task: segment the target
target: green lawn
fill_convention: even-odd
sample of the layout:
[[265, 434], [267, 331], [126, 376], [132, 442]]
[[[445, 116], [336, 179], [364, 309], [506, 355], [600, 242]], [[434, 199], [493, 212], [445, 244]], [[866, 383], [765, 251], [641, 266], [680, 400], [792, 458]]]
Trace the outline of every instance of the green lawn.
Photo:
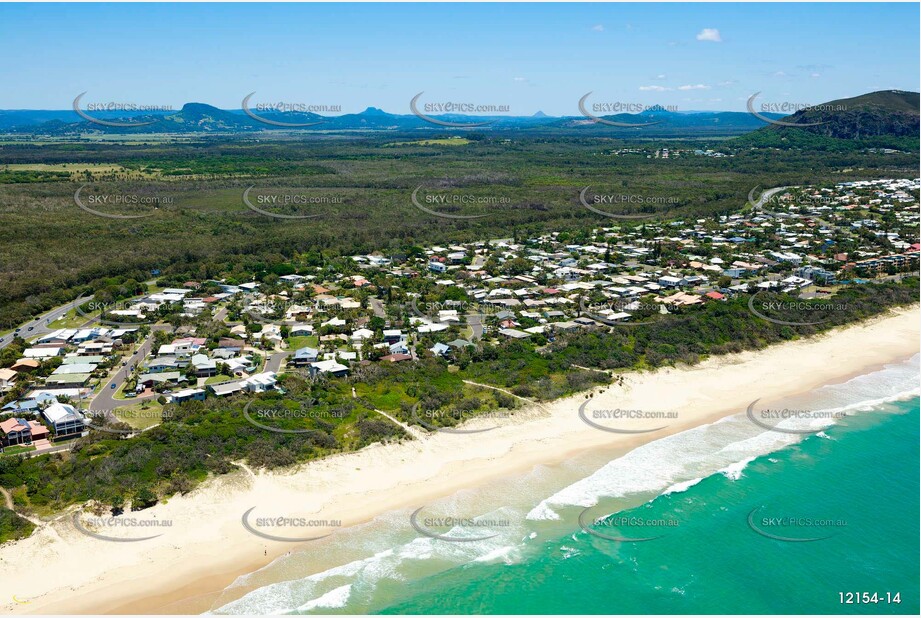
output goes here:
[[298, 337], [293, 337], [286, 339], [289, 350], [296, 350], [305, 347], [310, 347], [315, 349], [319, 349], [319, 340], [317, 336], [302, 336]]
[[118, 419], [137, 429], [145, 429], [161, 421], [163, 406], [155, 400], [146, 400], [134, 405], [117, 408], [114, 413]]
[[233, 380], [234, 378], [229, 376], [223, 375], [217, 375], [209, 377], [205, 380], [205, 385], [218, 384], [228, 382]]
[[35, 447], [30, 445], [15, 445], [3, 449], [3, 454], [9, 455], [26, 452], [33, 451], [35, 450]]

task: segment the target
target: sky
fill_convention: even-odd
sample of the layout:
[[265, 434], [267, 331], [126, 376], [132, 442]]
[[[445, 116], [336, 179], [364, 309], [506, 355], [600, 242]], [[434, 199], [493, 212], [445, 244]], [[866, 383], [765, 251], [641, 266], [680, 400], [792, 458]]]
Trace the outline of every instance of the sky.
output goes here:
[[688, 4], [0, 4], [0, 109], [69, 109], [78, 93], [87, 92], [81, 103], [104, 102], [180, 107], [189, 101], [238, 110], [245, 95], [256, 92], [250, 102], [338, 106], [342, 113], [355, 113], [371, 106], [393, 113], [410, 114], [410, 99], [424, 91], [420, 104], [445, 102], [508, 107], [509, 115], [578, 115], [578, 99], [592, 91], [587, 104], [667, 105], [680, 111], [705, 110], [744, 111], [747, 98], [760, 91], [759, 103], [813, 104], [885, 89], [919, 91], [919, 7], [918, 3]]

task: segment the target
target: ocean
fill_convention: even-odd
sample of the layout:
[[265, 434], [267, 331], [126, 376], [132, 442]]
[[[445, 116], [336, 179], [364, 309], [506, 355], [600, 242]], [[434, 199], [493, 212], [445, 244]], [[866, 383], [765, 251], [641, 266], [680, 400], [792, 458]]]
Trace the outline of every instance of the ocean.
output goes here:
[[832, 411], [838, 420], [788, 418], [778, 426], [788, 431], [765, 430], [743, 413], [651, 442], [626, 453], [590, 453], [557, 466], [539, 466], [526, 474], [460, 493], [413, 511], [392, 512], [291, 553], [228, 587], [210, 612], [217, 614], [493, 613], [498, 614], [716, 613], [919, 614], [919, 356], [909, 360], [781, 402], [787, 408]]

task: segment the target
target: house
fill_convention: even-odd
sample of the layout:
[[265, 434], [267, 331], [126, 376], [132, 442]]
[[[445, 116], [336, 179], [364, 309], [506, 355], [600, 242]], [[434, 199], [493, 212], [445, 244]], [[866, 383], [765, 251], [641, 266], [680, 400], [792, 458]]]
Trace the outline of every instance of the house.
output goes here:
[[40, 362], [36, 360], [23, 358], [15, 362], [11, 367], [12, 370], [21, 373], [31, 372], [40, 367]]
[[685, 280], [681, 278], [672, 276], [663, 276], [658, 279], [658, 284], [664, 287], [669, 288], [674, 288], [679, 287], [685, 284]]
[[400, 330], [396, 329], [383, 330], [383, 336], [385, 343], [392, 344], [403, 341], [405, 340], [405, 336]]
[[13, 387], [18, 374], [17, 372], [11, 369], [3, 368], [5, 369], [0, 369], [0, 392], [5, 392], [9, 390]]
[[244, 346], [244, 341], [239, 339], [225, 337], [220, 339], [218, 344], [218, 348], [223, 349], [227, 349], [242, 350]]
[[389, 350], [390, 354], [409, 354], [409, 350], [404, 341], [402, 340], [389, 345]]
[[197, 377], [209, 377], [217, 375], [216, 361], [203, 354], [194, 354], [191, 359], [191, 364]]
[[311, 377], [315, 377], [320, 374], [328, 374], [337, 377], [342, 377], [348, 374], [348, 367], [340, 364], [334, 360], [326, 360], [308, 364], [308, 370]]
[[289, 329], [289, 336], [293, 337], [300, 336], [309, 336], [313, 334], [313, 327], [308, 324], [302, 324], [301, 323], [292, 325]]
[[316, 362], [319, 357], [319, 351], [309, 347], [304, 347], [297, 350], [290, 362], [293, 366], [300, 367], [307, 365], [307, 364]]
[[0, 423], [0, 446], [10, 446], [18, 444], [27, 444], [41, 440], [47, 440], [49, 436], [49, 432], [47, 428], [39, 422], [32, 420], [27, 420], [20, 418], [14, 418]]
[[524, 339], [530, 337], [530, 334], [517, 329], [509, 328], [504, 328], [499, 330], [499, 333], [507, 337], [515, 339]]
[[703, 295], [707, 298], [713, 300], [718, 300], [722, 301], [726, 298], [724, 294], [716, 291], [711, 291]]
[[9, 402], [0, 409], [0, 413], [5, 414], [21, 414], [25, 413], [32, 414], [37, 413], [40, 407], [57, 401], [56, 397], [50, 392], [38, 392], [29, 397], [16, 401]]
[[30, 444], [32, 441], [32, 430], [30, 424], [25, 419], [17, 418], [10, 418], [0, 423], [0, 446], [10, 446], [22, 444]]
[[250, 392], [262, 392], [275, 389], [277, 381], [277, 376], [275, 372], [268, 371], [259, 374], [255, 374], [245, 379], [240, 381], [241, 388], [245, 391]]
[[444, 263], [436, 261], [430, 261], [428, 264], [428, 270], [438, 273], [443, 273], [447, 271], [447, 267]]
[[157, 373], [169, 371], [174, 371], [188, 365], [173, 357], [157, 357], [148, 361], [146, 367], [147, 372], [152, 373]]
[[446, 356], [450, 353], [451, 349], [448, 345], [441, 343], [436, 343], [433, 347], [429, 349], [435, 356]]
[[177, 384], [186, 380], [181, 372], [175, 371], [170, 372], [162, 372], [141, 374], [138, 378], [137, 383], [148, 388], [152, 388], [160, 385]]
[[64, 374], [54, 374], [45, 378], [45, 383], [48, 388], [79, 388], [85, 386], [92, 376], [87, 373], [66, 373]]
[[184, 389], [177, 392], [169, 398], [171, 403], [180, 403], [191, 400], [200, 401], [204, 401], [206, 398], [206, 391], [203, 389], [193, 388], [195, 389]]
[[84, 416], [71, 405], [56, 402], [41, 411], [41, 415], [52, 429], [56, 437], [70, 436], [79, 434], [83, 432], [85, 423]]
[[217, 396], [229, 396], [240, 392], [244, 389], [241, 385], [241, 381], [234, 381], [217, 384], [212, 384], [207, 386], [207, 389]]
[[372, 330], [364, 328], [359, 328], [352, 332], [350, 339], [354, 342], [359, 342], [369, 338], [373, 337], [374, 333]]

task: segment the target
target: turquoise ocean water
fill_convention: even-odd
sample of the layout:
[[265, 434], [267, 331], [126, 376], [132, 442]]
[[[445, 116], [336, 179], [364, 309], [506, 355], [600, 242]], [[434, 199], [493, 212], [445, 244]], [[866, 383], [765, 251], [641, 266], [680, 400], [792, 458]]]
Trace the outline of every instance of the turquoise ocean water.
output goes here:
[[[425, 508], [438, 513], [474, 515], [489, 519], [489, 527], [440, 530], [453, 538], [496, 535], [471, 542], [451, 542], [422, 536], [408, 525], [408, 512], [391, 513], [330, 539], [326, 545], [306, 548], [236, 582], [214, 606], [213, 613], [562, 613], [919, 613], [919, 366], [917, 358], [786, 401], [787, 405], [846, 412], [845, 418], [812, 434], [789, 434], [757, 428], [742, 414], [650, 443], [625, 454], [592, 454], [560, 466], [537, 468], [526, 475], [456, 495]], [[841, 593], [877, 593], [877, 604], [842, 604]], [[633, 539], [656, 538], [640, 542], [613, 541], [602, 536]]]

